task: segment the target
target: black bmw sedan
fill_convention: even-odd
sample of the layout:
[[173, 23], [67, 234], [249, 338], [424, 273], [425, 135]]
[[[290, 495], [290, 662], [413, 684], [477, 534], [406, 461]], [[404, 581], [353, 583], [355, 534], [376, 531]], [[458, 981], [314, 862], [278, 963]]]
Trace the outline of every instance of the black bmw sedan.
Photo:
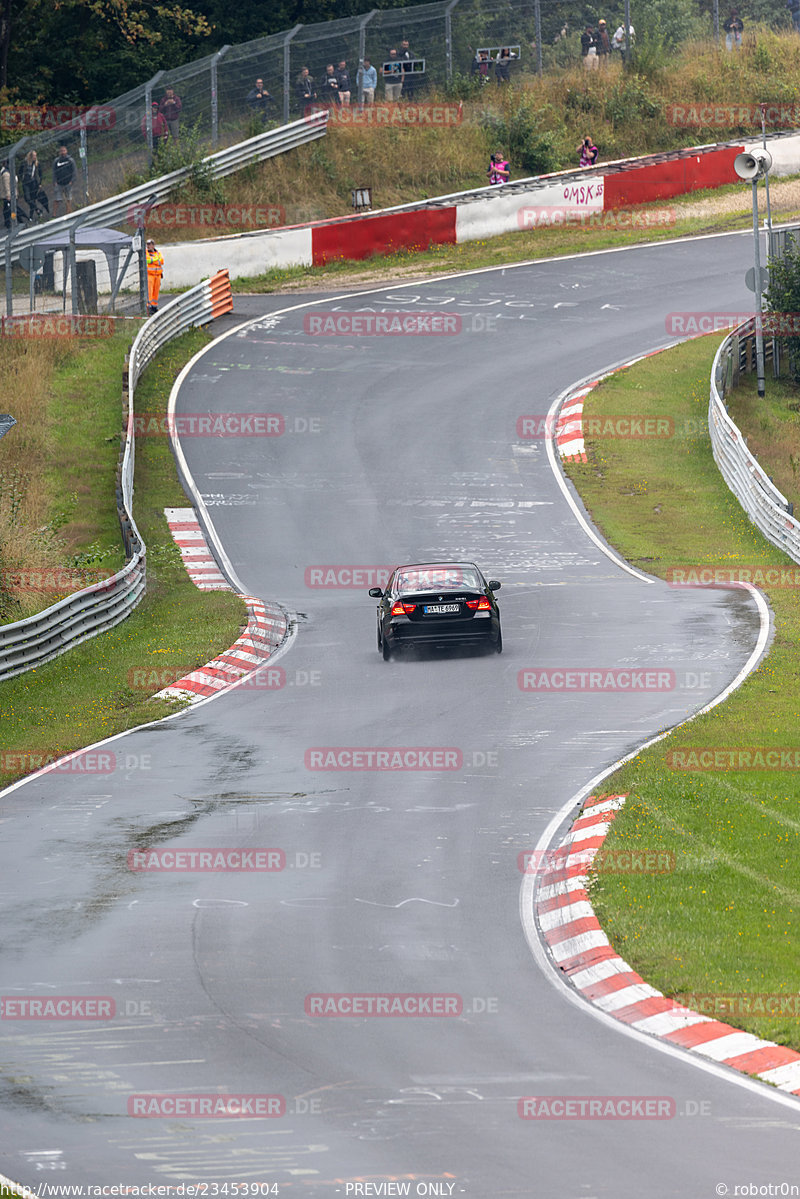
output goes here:
[[494, 593], [502, 585], [496, 580], [487, 580], [475, 564], [466, 562], [432, 562], [400, 566], [393, 571], [384, 590], [375, 586], [369, 590], [370, 596], [379, 599], [377, 637], [379, 650], [387, 662], [396, 650], [409, 645], [427, 645], [438, 648], [457, 644], [483, 646], [498, 653], [502, 653], [502, 636], [499, 610]]

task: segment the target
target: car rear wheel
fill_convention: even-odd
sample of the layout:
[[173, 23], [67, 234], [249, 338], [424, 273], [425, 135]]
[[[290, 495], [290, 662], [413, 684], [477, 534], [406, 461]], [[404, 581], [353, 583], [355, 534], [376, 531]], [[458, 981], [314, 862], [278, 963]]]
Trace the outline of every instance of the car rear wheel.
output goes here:
[[384, 635], [382, 639], [382, 643], [381, 647], [383, 659], [385, 661], [389, 661], [391, 657], [391, 650]]
[[495, 647], [496, 653], [501, 654], [503, 650], [502, 633], [499, 629], [496, 645]]

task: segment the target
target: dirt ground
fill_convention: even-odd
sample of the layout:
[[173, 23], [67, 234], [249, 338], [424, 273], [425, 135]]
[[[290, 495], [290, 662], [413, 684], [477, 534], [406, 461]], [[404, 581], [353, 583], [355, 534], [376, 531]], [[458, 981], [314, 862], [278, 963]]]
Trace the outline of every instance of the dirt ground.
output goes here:
[[[746, 215], [751, 212], [750, 194], [743, 191], [696, 200], [689, 198], [677, 198], [673, 202], [681, 217], [685, 218], [735, 214], [739, 212]], [[783, 215], [800, 211], [800, 179], [790, 179], [784, 181], [774, 180], [770, 181], [770, 199], [773, 218], [777, 212]], [[764, 186], [759, 186], [759, 208], [762, 221], [766, 211], [765, 192]]]

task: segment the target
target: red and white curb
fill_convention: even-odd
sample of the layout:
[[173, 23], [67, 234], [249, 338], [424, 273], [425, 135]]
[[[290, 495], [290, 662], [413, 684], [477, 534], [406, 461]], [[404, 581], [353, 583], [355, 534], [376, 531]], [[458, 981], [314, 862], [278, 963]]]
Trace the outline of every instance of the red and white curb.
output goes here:
[[602, 381], [637, 363], [662, 351], [654, 350], [618, 365], [587, 384], [583, 383], [566, 397], [558, 412], [555, 428], [555, 439], [560, 457], [566, 462], [587, 462], [583, 432], [583, 407], [588, 395]]
[[166, 508], [165, 513], [170, 531], [180, 551], [184, 565], [190, 577], [200, 590], [230, 590], [230, 584], [222, 573], [215, 558], [208, 547], [196, 514], [193, 508]]
[[[156, 698], [181, 698], [196, 702], [219, 692], [251, 674], [266, 662], [285, 638], [288, 627], [286, 614], [277, 605], [267, 604], [257, 598], [244, 595], [248, 613], [248, 623], [244, 632], [229, 649], [205, 665], [190, 673], [156, 693]], [[188, 574], [197, 587], [203, 590], [233, 590], [220, 569], [207, 544], [194, 509], [165, 509], [166, 518], [173, 536], [180, 549]]]
[[588, 870], [626, 796], [621, 795], [589, 796], [581, 813], [560, 845], [548, 854], [535, 899], [537, 922], [554, 961], [586, 999], [615, 1019], [672, 1044], [769, 1083], [782, 1091], [800, 1096], [800, 1054], [685, 1007], [648, 985], [613, 949], [594, 912], [586, 887]]
[[587, 462], [582, 427], [582, 415], [585, 398], [600, 380], [595, 380], [589, 384], [582, 386], [566, 399], [558, 414], [555, 430], [555, 438], [560, 456], [566, 461]]

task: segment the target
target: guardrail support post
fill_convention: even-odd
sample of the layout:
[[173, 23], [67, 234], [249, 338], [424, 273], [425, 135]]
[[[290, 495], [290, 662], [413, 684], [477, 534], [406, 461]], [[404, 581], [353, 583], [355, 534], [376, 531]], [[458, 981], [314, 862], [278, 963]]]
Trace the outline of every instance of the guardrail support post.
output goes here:
[[8, 317], [13, 315], [12, 269], [11, 252], [11, 245], [13, 232], [10, 227], [6, 234], [5, 243], [5, 280], [6, 302], [6, 310]]
[[461, 0], [451, 0], [445, 10], [445, 42], [446, 64], [446, 79], [449, 85], [452, 81], [452, 24], [451, 13], [453, 9]]
[[760, 399], [765, 398], [765, 378], [764, 355], [762, 324], [762, 297], [759, 230], [758, 217], [758, 204], [757, 191], [758, 179], [754, 178], [752, 182], [752, 195], [755, 267], [754, 277], [755, 293], [755, 328], [757, 383], [757, 391]]
[[77, 281], [76, 258], [76, 228], [74, 225], [70, 228], [69, 237], [69, 266], [72, 314], [77, 316], [78, 310]]
[[[358, 65], [359, 69], [363, 66], [363, 61], [365, 57], [366, 47], [366, 26], [374, 17], [378, 10], [372, 10], [361, 18], [359, 29], [359, 61]], [[358, 100], [359, 104], [363, 104], [363, 73], [360, 77]]]
[[211, 85], [211, 144], [215, 149], [218, 143], [218, 100], [217, 77], [217, 65], [220, 60], [232, 47], [226, 44], [213, 56], [210, 67]]
[[302, 27], [302, 23], [297, 25], [285, 35], [283, 46], [283, 119], [285, 125], [289, 123], [290, 96], [291, 92], [290, 71], [290, 42]]
[[83, 182], [84, 200], [84, 204], [88, 206], [89, 198], [88, 157], [86, 117], [82, 115], [80, 123], [80, 138], [79, 155], [81, 162]]

